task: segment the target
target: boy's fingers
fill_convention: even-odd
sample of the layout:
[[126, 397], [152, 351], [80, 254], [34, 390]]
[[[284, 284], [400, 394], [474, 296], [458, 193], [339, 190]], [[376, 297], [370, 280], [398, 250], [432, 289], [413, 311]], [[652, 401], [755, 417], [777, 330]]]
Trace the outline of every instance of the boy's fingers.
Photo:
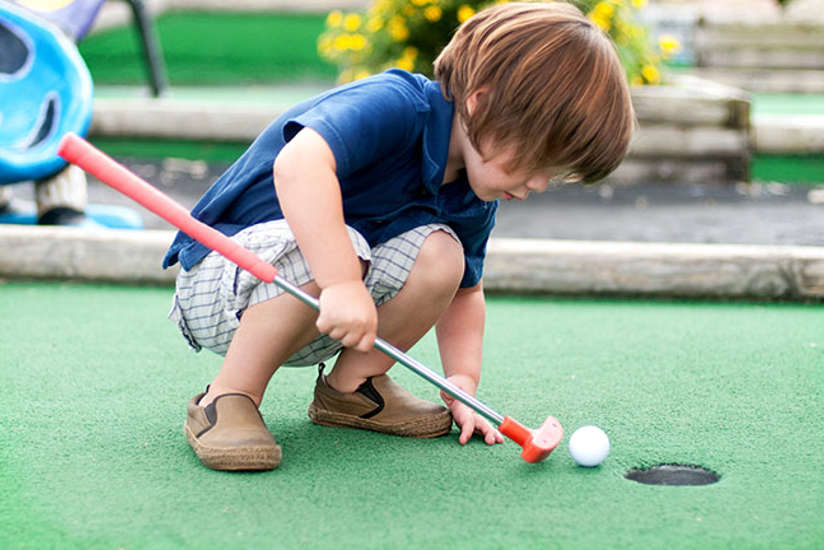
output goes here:
[[370, 333], [366, 333], [359, 340], [354, 347], [357, 350], [363, 352], [367, 352], [373, 348], [374, 344], [375, 336]]
[[503, 443], [503, 437], [490, 423], [480, 417], [478, 420], [477, 427], [478, 432], [484, 437], [484, 441], [489, 445], [493, 445], [497, 443]]
[[461, 427], [461, 433], [459, 439], [459, 443], [464, 446], [470, 440], [474, 433], [475, 429], [474, 423], [471, 414], [468, 419], [465, 419]]

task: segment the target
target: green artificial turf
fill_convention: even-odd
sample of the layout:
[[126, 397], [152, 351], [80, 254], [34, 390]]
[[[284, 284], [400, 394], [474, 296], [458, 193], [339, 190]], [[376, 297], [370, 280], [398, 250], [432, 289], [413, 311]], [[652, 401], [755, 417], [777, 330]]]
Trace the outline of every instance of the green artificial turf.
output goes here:
[[824, 184], [824, 154], [796, 155], [777, 155], [761, 154], [754, 156], [751, 165], [752, 174], [754, 180], [796, 184]]
[[[313, 425], [306, 416], [315, 374], [313, 369], [283, 369], [275, 375], [261, 411], [284, 449], [282, 467], [270, 473], [222, 473], [203, 469], [187, 445], [181, 431], [186, 402], [210, 380], [221, 362], [215, 355], [190, 353], [166, 315], [171, 289], [15, 282], [0, 284], [0, 547], [5, 548], [730, 548], [812, 548], [824, 545], [824, 478], [821, 474], [824, 342], [821, 306], [510, 298], [489, 299], [482, 400], [502, 412], [534, 427], [549, 414], [557, 416], [568, 430], [593, 422], [610, 434], [613, 451], [600, 468], [577, 468], [567, 454], [566, 440], [543, 464], [525, 464], [512, 443], [489, 448], [477, 441], [460, 448], [455, 435], [433, 440], [413, 440]], [[624, 471], [661, 462], [697, 463], [722, 475], [719, 483], [702, 487], [652, 487], [624, 480]], [[393, 376], [419, 395], [436, 400], [438, 391], [399, 366]], [[437, 370], [437, 350], [429, 336], [410, 353]]]
[[[316, 47], [317, 38], [324, 28], [324, 15], [255, 13], [244, 14], [187, 12], [164, 14], [157, 18], [157, 31], [171, 84], [238, 84], [290, 80], [335, 80], [337, 68], [320, 59]], [[96, 84], [133, 84], [146, 82], [146, 69], [137, 32], [132, 25], [106, 31], [87, 37], [78, 46]]]
[[141, 139], [108, 137], [92, 137], [93, 144], [111, 156], [118, 157], [134, 157], [152, 160], [161, 160], [167, 158], [178, 158], [216, 163], [231, 163], [238, 159], [245, 151], [249, 143], [234, 143], [185, 140]]

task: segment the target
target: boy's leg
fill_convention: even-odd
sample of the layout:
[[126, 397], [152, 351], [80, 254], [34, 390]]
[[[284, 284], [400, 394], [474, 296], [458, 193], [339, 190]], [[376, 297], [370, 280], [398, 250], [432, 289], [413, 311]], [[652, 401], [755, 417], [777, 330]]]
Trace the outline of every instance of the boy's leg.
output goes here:
[[[184, 431], [191, 446], [202, 463], [209, 468], [220, 470], [267, 470], [275, 468], [280, 464], [282, 452], [257, 409], [269, 380], [278, 367], [293, 353], [318, 336], [314, 326], [315, 313], [290, 295], [283, 294], [251, 306], [246, 309], [234, 334], [220, 371], [206, 393], [194, 397], [188, 406]], [[317, 287], [312, 283], [302, 286], [305, 292], [317, 292]], [[291, 322], [272, 322], [273, 319], [289, 319]]]
[[[338, 427], [353, 427], [412, 437], [435, 437], [450, 432], [452, 420], [447, 408], [415, 397], [385, 375], [394, 361], [377, 349], [364, 353], [345, 348], [339, 356], [332, 373], [325, 377], [321, 371], [316, 384], [314, 399], [309, 409], [309, 416], [315, 423]], [[416, 343], [437, 321], [454, 297], [463, 273], [464, 261], [461, 245], [449, 234], [441, 230], [429, 233], [419, 250], [403, 286], [392, 299], [379, 306], [379, 335], [400, 349], [406, 350]], [[379, 257], [373, 257], [373, 269], [378, 268], [381, 262]]]
[[[258, 406], [271, 376], [286, 360], [315, 339], [319, 334], [314, 324], [318, 313], [290, 295], [282, 294], [277, 297], [251, 306], [245, 310], [227, 352], [220, 371], [201, 402], [204, 407], [216, 396], [225, 393], [239, 393], [249, 396]], [[442, 231], [435, 231], [428, 236], [421, 247], [407, 281], [395, 297], [378, 308], [380, 336], [403, 350], [409, 349], [433, 326], [453, 298], [463, 272], [463, 256], [460, 246], [453, 237]], [[376, 349], [366, 353], [346, 348], [340, 355], [328, 378], [331, 386], [342, 392], [353, 392], [369, 377], [383, 374], [391, 367], [393, 360]], [[313, 296], [319, 296], [319, 289], [313, 281], [300, 288]], [[271, 322], [274, 319], [289, 319], [288, 323]]]
[[[259, 406], [268, 382], [276, 370], [291, 356], [314, 340], [319, 334], [314, 324], [318, 314], [294, 297], [286, 293], [251, 306], [245, 310], [227, 351], [219, 373], [209, 387], [208, 392], [201, 401], [202, 406], [208, 405], [216, 396], [227, 393], [240, 393], [248, 396]], [[319, 296], [319, 289], [313, 281], [299, 288], [313, 296]], [[286, 319], [290, 322], [272, 322]]]
[[[417, 256], [413, 267], [405, 284], [394, 298], [379, 307], [379, 336], [404, 351], [408, 350], [433, 327], [454, 297], [463, 274], [464, 260], [460, 244], [449, 234], [441, 230], [431, 233], [425, 240]], [[330, 385], [340, 392], [353, 392], [369, 377], [385, 374], [395, 361], [376, 348], [366, 353], [344, 348], [327, 379]]]
[[[184, 431], [191, 446], [204, 465], [214, 469], [227, 470], [240, 469], [249, 470], [272, 469], [280, 463], [281, 451], [257, 409], [268, 381], [279, 366], [302, 348], [323, 351], [323, 346], [314, 347], [308, 344], [321, 340], [315, 327], [317, 313], [273, 284], [261, 282], [216, 253], [211, 253], [190, 271], [179, 274], [170, 318], [176, 321], [182, 333], [194, 349], [206, 348], [225, 356], [221, 369], [206, 393], [195, 396], [188, 405]], [[239, 242], [275, 264], [283, 276], [311, 295], [317, 296], [319, 291], [286, 223], [268, 222], [247, 229], [235, 236]], [[360, 236], [356, 248], [361, 258], [368, 259], [369, 245]], [[327, 358], [338, 351], [340, 346], [330, 341], [335, 348], [321, 358]]]

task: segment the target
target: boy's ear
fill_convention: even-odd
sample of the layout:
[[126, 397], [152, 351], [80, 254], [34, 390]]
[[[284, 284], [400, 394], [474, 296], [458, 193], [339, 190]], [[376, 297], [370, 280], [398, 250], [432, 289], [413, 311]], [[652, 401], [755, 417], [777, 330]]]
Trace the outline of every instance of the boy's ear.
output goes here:
[[467, 113], [471, 116], [479, 103], [487, 92], [487, 87], [482, 87], [472, 92], [466, 99], [466, 105]]

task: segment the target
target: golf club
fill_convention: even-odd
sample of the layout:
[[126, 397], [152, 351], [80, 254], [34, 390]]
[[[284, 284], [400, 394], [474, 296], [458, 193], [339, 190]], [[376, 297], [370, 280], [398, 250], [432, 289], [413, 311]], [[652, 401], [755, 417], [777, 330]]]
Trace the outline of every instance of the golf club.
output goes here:
[[[59, 155], [137, 202], [209, 248], [216, 251], [265, 282], [273, 282], [285, 291], [315, 309], [319, 309], [318, 300], [278, 276], [276, 268], [217, 230], [197, 220], [181, 205], [118, 163], [84, 139], [74, 134], [67, 134], [61, 141], [57, 151]], [[521, 457], [528, 462], [539, 462], [546, 458], [560, 442], [563, 436], [563, 430], [558, 420], [550, 415], [537, 430], [531, 430], [508, 416], [504, 417], [438, 374], [381, 338], [376, 338], [375, 347], [498, 426], [499, 431], [522, 447]]]

